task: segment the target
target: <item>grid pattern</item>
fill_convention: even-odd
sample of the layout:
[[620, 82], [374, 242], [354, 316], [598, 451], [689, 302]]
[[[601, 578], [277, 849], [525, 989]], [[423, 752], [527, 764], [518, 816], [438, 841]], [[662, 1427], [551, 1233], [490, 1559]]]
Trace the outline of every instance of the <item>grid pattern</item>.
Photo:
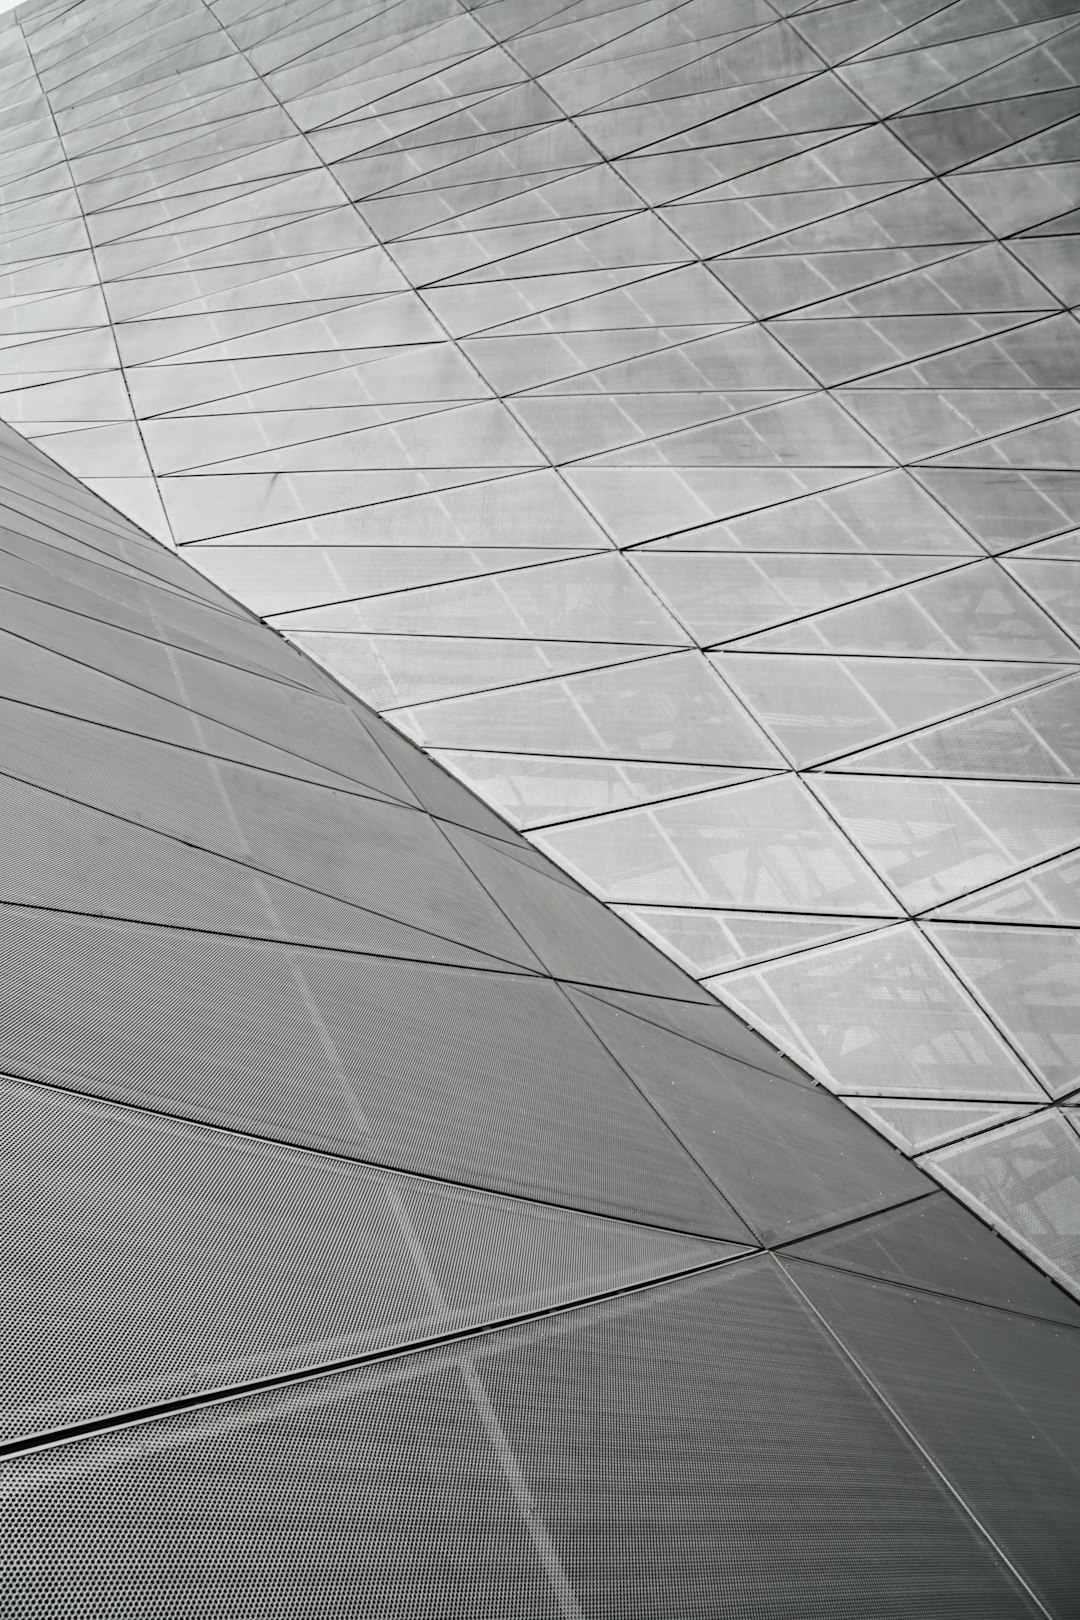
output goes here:
[[283, 0], [51, 0], [22, 7], [1, 33], [4, 376], [0, 415], [292, 639], [473, 788], [538, 846], [1071, 1287], [1080, 1290], [1080, 911], [1079, 273], [1073, 244], [1080, 194], [1080, 25], [1073, 0], [860, 0], [796, 5], [783, 0]]
[[[0, 1275], [0, 1510], [8, 1555], [0, 1604], [11, 1615], [468, 1615], [760, 1620], [1028, 1620], [1072, 1613], [1080, 1304], [687, 975], [308, 659], [7, 427], [0, 430], [0, 790], [8, 835], [0, 852], [0, 1167], [7, 1195]], [[1022, 1478], [1023, 1511], [1005, 1500], [1010, 1469]]]

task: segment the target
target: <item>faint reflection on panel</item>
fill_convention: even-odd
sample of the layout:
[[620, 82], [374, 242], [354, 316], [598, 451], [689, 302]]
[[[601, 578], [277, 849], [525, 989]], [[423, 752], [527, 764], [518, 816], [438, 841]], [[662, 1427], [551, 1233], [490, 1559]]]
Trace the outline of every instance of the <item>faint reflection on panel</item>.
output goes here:
[[892, 1096], [1048, 1101], [1035, 1079], [1021, 1064], [916, 929], [906, 924], [722, 980], [723, 998], [745, 1011], [754, 1023], [783, 1035], [785, 1046], [802, 1056], [829, 1085], [844, 1093]]
[[927, 1169], [1075, 1291], [1080, 1280], [1080, 1136], [1070, 1128], [1062, 1114], [1053, 1110], [930, 1155], [925, 1162]]

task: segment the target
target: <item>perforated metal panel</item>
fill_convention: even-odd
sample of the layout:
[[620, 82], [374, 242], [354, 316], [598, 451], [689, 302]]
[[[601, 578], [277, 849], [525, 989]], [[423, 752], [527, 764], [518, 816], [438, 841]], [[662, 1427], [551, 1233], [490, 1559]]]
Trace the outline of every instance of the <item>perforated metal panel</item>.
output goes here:
[[739, 1241], [748, 1236], [715, 1191], [549, 982], [200, 935], [0, 907], [0, 1070], [57, 1080], [179, 1113], [487, 1186]]
[[463, 788], [459, 782], [415, 746], [401, 738], [392, 727], [367, 718], [358, 704], [356, 712], [361, 723], [368, 727], [379, 748], [412, 791], [432, 814], [505, 840], [509, 830], [505, 823], [478, 798]]
[[1080, 1331], [1005, 1312], [946, 1300], [888, 1284], [869, 1282], [820, 1267], [792, 1262], [791, 1273], [853, 1355], [1055, 1617], [1076, 1614], [1080, 1575], [1076, 1530], [1080, 1517], [1080, 1406], [1076, 1400], [1080, 1365]]
[[[904, 1198], [940, 1211], [918, 1172], [323, 673], [0, 424], [0, 698], [0, 819], [0, 1163], [11, 1175], [1, 1305], [0, 1507], [12, 1551], [4, 1599], [13, 1615], [523, 1616], [531, 1620], [1009, 1620], [1035, 1612], [993, 1538], [1067, 1614], [1074, 1415], [1064, 1396], [1077, 1332], [1011, 1313], [1047, 1299], [947, 1221], [902, 1241], [863, 1214]], [[346, 388], [379, 373], [364, 345], [420, 336], [409, 388], [443, 378], [433, 312], [501, 304], [502, 281], [366, 299], [399, 277], [379, 245], [314, 268], [336, 296], [274, 306], [277, 248], [259, 214], [300, 207], [293, 238], [364, 227], [327, 170], [284, 179], [305, 142], [272, 106], [269, 139], [244, 140], [245, 116], [193, 134], [238, 36], [257, 43], [240, 98], [337, 68], [336, 30], [366, 30], [353, 66], [409, 64], [443, 97], [460, 70], [413, 58], [444, 31], [432, 8], [263, 12], [242, 0], [168, 10], [33, 0], [0, 36], [0, 80], [15, 96], [2, 139], [7, 242], [28, 274], [108, 274], [108, 309], [93, 288], [2, 286], [5, 361], [44, 368], [19, 405], [76, 398], [94, 420], [116, 400], [111, 343], [128, 366], [123, 421], [41, 420], [42, 439], [79, 466], [102, 444], [140, 468], [105, 487], [158, 500], [146, 455], [183, 536], [257, 523], [271, 573], [276, 542], [417, 541], [411, 514], [460, 547], [475, 520], [509, 544], [547, 544], [552, 523], [600, 558], [505, 570], [508, 578], [371, 601], [370, 622], [428, 624], [439, 636], [365, 637], [365, 658], [424, 659], [424, 680], [471, 687], [624, 660], [641, 691], [668, 666], [643, 654], [687, 637], [640, 583], [656, 581], [688, 624], [753, 618], [758, 563], [617, 552], [571, 493], [630, 519], [605, 469], [522, 478], [513, 462], [466, 469], [469, 455], [539, 454], [503, 405], [412, 410], [367, 440], [340, 427], [305, 438], [309, 365], [338, 360]], [[726, 787], [682, 806], [596, 821], [589, 835], [622, 885], [644, 849], [660, 903], [680, 824], [698, 874], [683, 901], [847, 910], [850, 885], [892, 910], [845, 838], [881, 853], [869, 821], [845, 833], [793, 779], [732, 790], [737, 837], [725, 832]], [[498, 6], [448, 8], [447, 44], [484, 98], [491, 31], [511, 31], [505, 62], [572, 63], [584, 30], [618, 76], [645, 28], [680, 29], [706, 5], [648, 18], [586, 5], [587, 19], [523, 18]], [[648, 259], [649, 283], [619, 304], [645, 343], [651, 322], [743, 313], [701, 265], [678, 281]], [[770, 1240], [853, 1220], [814, 1263], [786, 1262], [819, 1297], [847, 1356], [772, 1259], [736, 1257], [754, 1238], [727, 1198]], [[775, 568], [799, 590], [876, 588], [924, 569], [837, 557]], [[962, 1288], [969, 1265], [998, 1309], [974, 1311], [855, 1277], [863, 1263]], [[664, 523], [697, 524], [727, 477], [701, 467], [662, 472]], [[842, 407], [828, 399], [756, 415], [790, 464], [801, 430], [835, 440]], [[542, 433], [591, 432], [609, 405], [552, 396], [520, 408]], [[537, 331], [545, 356], [581, 369], [602, 293], [590, 277], [577, 338]], [[20, 147], [25, 89], [61, 131], [68, 164]], [[583, 234], [622, 253], [677, 238], [636, 216]], [[334, 463], [390, 441], [409, 459], [402, 485], [354, 471]], [[635, 732], [644, 759], [679, 757], [665, 702]], [[400, 247], [405, 257], [475, 251], [471, 233], [439, 232]], [[742, 748], [747, 726], [726, 695], [710, 749]], [[244, 289], [228, 279], [258, 239], [268, 268]], [[874, 774], [818, 781], [865, 783], [871, 822], [891, 799]], [[179, 418], [177, 402], [215, 403], [223, 378], [231, 414]], [[580, 152], [580, 132], [535, 141], [543, 161]], [[732, 602], [693, 603], [694, 579], [731, 582]], [[313, 112], [331, 147], [352, 104]], [[757, 466], [737, 473], [736, 498], [767, 497]], [[719, 694], [721, 675], [696, 651], [678, 654]], [[161, 405], [141, 430], [128, 417], [136, 393]], [[398, 203], [423, 209], [436, 195], [408, 180]], [[359, 197], [364, 159], [346, 158], [340, 178]], [[735, 442], [713, 422], [686, 449]], [[551, 264], [533, 283], [540, 301], [560, 282]], [[271, 366], [276, 405], [252, 407]], [[91, 230], [93, 263], [64, 236]], [[229, 467], [188, 477], [191, 456]], [[888, 1412], [913, 1406], [910, 1437]], [[781, 763], [761, 737], [752, 760]]]
[[257, 735], [396, 798], [407, 797], [407, 790], [340, 705], [315, 694], [209, 659], [137, 635], [122, 636], [100, 622], [0, 589], [0, 628], [84, 664], [248, 733]]
[[145, 1407], [205, 1389], [235, 1386], [533, 1312], [724, 1258], [733, 1247], [392, 1173], [12, 1082], [0, 1082], [0, 1137], [8, 1232], [0, 1271], [6, 1347], [0, 1372], [0, 1429], [4, 1440]]
[[495, 1620], [559, 1620], [562, 1614], [507, 1472], [477, 1413], [456, 1357], [382, 1365], [363, 1374], [110, 1435], [0, 1467], [0, 1514], [22, 1557], [8, 1584], [9, 1600], [25, 1614], [83, 1616], [104, 1600], [112, 1614], [136, 1616], [284, 1616], [320, 1620], [328, 1614], [456, 1619], [463, 1611]]
[[251, 734], [251, 716], [243, 729], [222, 723], [178, 701], [156, 695], [116, 675], [110, 675], [9, 632], [0, 632], [0, 694], [3, 698], [91, 722], [133, 735], [173, 744], [280, 774], [385, 797], [389, 795], [342, 772], [318, 764], [303, 755]]
[[106, 1589], [114, 1612], [174, 1614], [549, 1615], [636, 1620], [910, 1620], [1020, 1620], [1037, 1612], [976, 1528], [770, 1263], [748, 1261], [684, 1284], [671, 1284], [438, 1351], [396, 1358], [372, 1368], [66, 1445], [0, 1464], [0, 1494], [9, 1527], [32, 1552], [36, 1573], [19, 1594], [24, 1614], [76, 1615]]
[[213, 662], [223, 662], [281, 684], [293, 684], [297, 673], [291, 659], [288, 676], [282, 672], [281, 659], [274, 646], [265, 647], [254, 624], [243, 624], [234, 639], [230, 622], [221, 624], [219, 615], [203, 607], [183, 613], [172, 594], [158, 589], [147, 600], [139, 602], [140, 587], [124, 592], [116, 582], [121, 578], [108, 569], [97, 569], [99, 589], [77, 583], [8, 555], [4, 561], [4, 591], [22, 600], [46, 602], [79, 619], [113, 630], [123, 637], [132, 635], [166, 646], [179, 647]]
[[632, 990], [589, 987], [588, 994], [602, 1003], [632, 1014], [647, 1023], [656, 1025], [765, 1072], [800, 1085], [812, 1085], [810, 1078], [726, 1007], [710, 1001], [697, 1003], [637, 993]]
[[931, 1197], [793, 1244], [789, 1253], [844, 1268], [1070, 1324], [1080, 1327], [1080, 1306], [949, 1196], [934, 1193]]
[[206, 594], [214, 587], [190, 581], [176, 558], [170, 564], [167, 553], [163, 567], [145, 544], [117, 538], [105, 546], [91, 524], [79, 522], [80, 537], [62, 532], [55, 524], [41, 521], [43, 514], [22, 512], [17, 518], [0, 509], [0, 555], [18, 558], [40, 570], [83, 585], [105, 596], [115, 591], [117, 601], [138, 602], [138, 594], [149, 589], [183, 607], [194, 608], [200, 616], [212, 605], [221, 619], [245, 622], [250, 630], [250, 617], [235, 604]]
[[558, 977], [605, 985], [621, 985], [631, 982], [657, 994], [683, 993], [704, 999], [704, 992], [593, 897], [495, 847], [494, 842], [457, 829], [447, 829], [458, 851], [499, 905], [532, 946], [550, 973]]
[[405, 808], [305, 784], [210, 757], [15, 705], [2, 714], [7, 742], [5, 769], [19, 777], [317, 891], [451, 937], [525, 966], [538, 965], [533, 955], [425, 815]]
[[577, 991], [566, 990], [598, 1036], [725, 1195], [765, 1242], [778, 1242], [920, 1194], [932, 1186], [926, 1177], [823, 1090], [774, 1078]]
[[497, 969], [506, 964], [430, 929], [426, 931], [262, 872], [239, 859], [227, 860], [110, 815], [0, 776], [0, 814], [8, 836], [0, 845], [0, 889], [5, 901], [228, 934], [281, 940], [385, 956]]

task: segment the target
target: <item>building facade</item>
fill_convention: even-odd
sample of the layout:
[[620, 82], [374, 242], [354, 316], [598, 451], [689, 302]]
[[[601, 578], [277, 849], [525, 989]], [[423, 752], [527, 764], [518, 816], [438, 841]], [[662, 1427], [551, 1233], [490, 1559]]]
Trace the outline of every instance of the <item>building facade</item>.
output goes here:
[[25, 1612], [225, 1613], [940, 1617], [1074, 1614], [1080, 1253], [1080, 655], [1077, 256], [1080, 19], [1058, 2], [804, 6], [760, 1], [249, 3], [23, 5], [0, 32], [0, 369], [6, 958], [0, 1057], [17, 1189], [3, 1495], [27, 1561]]
[[1074, 223], [1080, 31], [1065, 0], [1033, 0], [1007, 15], [987, 0], [779, 7], [766, 0], [566, 6], [547, 0], [406, 0], [402, 4], [95, 3], [21, 8], [3, 36], [7, 309], [2, 416], [322, 662], [714, 992], [1072, 1288], [1080, 1277], [1078, 856], [1078, 346]]

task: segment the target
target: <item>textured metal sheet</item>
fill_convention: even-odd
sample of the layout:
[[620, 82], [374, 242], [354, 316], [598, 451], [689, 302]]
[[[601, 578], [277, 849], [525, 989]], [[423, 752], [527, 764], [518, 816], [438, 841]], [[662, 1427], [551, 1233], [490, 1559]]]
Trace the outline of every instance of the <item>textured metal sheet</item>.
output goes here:
[[844, 1344], [1055, 1617], [1075, 1615], [1080, 1574], [1076, 1529], [1080, 1516], [1080, 1404], [1076, 1401], [1080, 1361], [1080, 1331], [980, 1306], [964, 1304], [795, 1262], [790, 1271]]
[[10, 774], [312, 890], [330, 900], [345, 901], [449, 938], [529, 969], [540, 964], [429, 818], [417, 811], [275, 775], [22, 706], [0, 707], [6, 738], [4, 769]]
[[319, 695], [187, 652], [135, 634], [126, 636], [95, 620], [72, 614], [51, 604], [0, 591], [0, 628], [77, 662], [253, 735], [267, 738], [297, 754], [395, 797], [407, 796], [402, 783], [365, 737], [344, 706]]
[[947, 1194], [939, 1194], [796, 1243], [788, 1253], [874, 1276], [1038, 1316], [1080, 1327], [1080, 1306]]
[[249, 1383], [527, 1314], [723, 1259], [737, 1248], [507, 1198], [253, 1140], [37, 1087], [0, 1081], [0, 1155], [8, 1187], [4, 1304], [6, 1347], [0, 1374], [0, 1435], [5, 1440], [135, 1410], [199, 1391]]
[[432, 930], [422, 930], [264, 873], [238, 860], [225, 859], [112, 816], [0, 775], [0, 816], [7, 835], [0, 843], [0, 897], [1, 901], [72, 912], [385, 956], [499, 970], [503, 963]]
[[376, 1367], [87, 1439], [0, 1464], [7, 1523], [34, 1558], [34, 1578], [20, 1593], [23, 1614], [83, 1614], [104, 1590], [114, 1611], [192, 1616], [215, 1614], [619, 1617], [628, 1620], [885, 1620], [1020, 1620], [1037, 1612], [955, 1500], [769, 1262], [746, 1261], [687, 1283], [673, 1283], [439, 1351], [394, 1358]]
[[813, 1084], [809, 1077], [760, 1035], [749, 1027], [729, 1008], [711, 1001], [691, 1004], [687, 1001], [642, 995], [631, 989], [596, 989], [589, 992], [595, 999], [677, 1034], [778, 1077], [803, 1085]]
[[745, 1229], [549, 981], [368, 958], [0, 907], [0, 1070], [58, 1081], [166, 1110], [494, 1188], [742, 1242]]
[[639, 936], [596, 899], [539, 868], [534, 858], [527, 863], [496, 847], [495, 842], [456, 828], [447, 831], [460, 854], [513, 924], [530, 943], [549, 972], [560, 978], [610, 985], [633, 984], [657, 994], [680, 994], [705, 1000], [705, 992], [654, 948], [644, 946]]
[[775, 1079], [619, 1010], [600, 999], [567, 990], [601, 1040], [737, 1210], [765, 1242], [778, 1242], [917, 1196], [932, 1185], [925, 1176], [824, 1090]]

